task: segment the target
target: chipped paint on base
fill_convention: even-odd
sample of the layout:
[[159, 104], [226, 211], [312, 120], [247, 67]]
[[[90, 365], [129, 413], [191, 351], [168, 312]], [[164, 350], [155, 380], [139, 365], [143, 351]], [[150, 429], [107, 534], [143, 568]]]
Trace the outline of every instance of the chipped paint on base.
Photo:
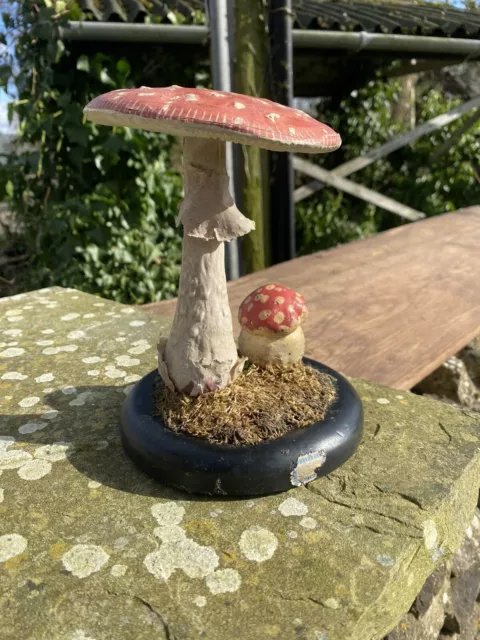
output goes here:
[[322, 450], [318, 450], [298, 457], [296, 468], [292, 472], [290, 478], [293, 486], [302, 486], [314, 480], [318, 477], [318, 469], [323, 466], [326, 460], [326, 452]]

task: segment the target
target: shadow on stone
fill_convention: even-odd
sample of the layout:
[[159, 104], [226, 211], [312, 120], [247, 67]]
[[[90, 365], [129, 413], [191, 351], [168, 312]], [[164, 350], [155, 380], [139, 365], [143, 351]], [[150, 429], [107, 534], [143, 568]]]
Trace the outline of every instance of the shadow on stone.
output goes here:
[[44, 398], [44, 404], [49, 408], [42, 414], [27, 414], [6, 416], [0, 429], [0, 437], [14, 437], [17, 443], [24, 443], [38, 446], [62, 442], [71, 443], [72, 447], [68, 455], [68, 462], [90, 480], [123, 492], [171, 500], [194, 501], [223, 501], [244, 500], [244, 498], [232, 498], [201, 496], [182, 492], [162, 484], [140, 471], [127, 456], [123, 448], [120, 437], [120, 416], [123, 403], [129, 387], [99, 386], [66, 387], [62, 390], [47, 394]]

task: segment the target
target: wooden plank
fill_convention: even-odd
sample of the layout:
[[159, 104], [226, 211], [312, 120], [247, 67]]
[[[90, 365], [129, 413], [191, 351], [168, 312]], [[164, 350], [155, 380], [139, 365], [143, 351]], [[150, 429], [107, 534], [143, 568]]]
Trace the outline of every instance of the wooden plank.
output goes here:
[[[478, 96], [454, 108], [448, 112], [440, 115], [424, 123], [412, 130], [361, 156], [344, 163], [333, 169], [331, 173], [343, 177], [345, 177], [364, 168], [379, 159], [413, 142], [424, 135], [431, 133], [447, 125], [456, 120], [473, 108], [480, 106], [480, 96]], [[304, 185], [294, 191], [294, 202], [298, 202], [323, 188], [324, 184], [317, 180]]]
[[477, 109], [461, 126], [457, 127], [446, 141], [438, 147], [431, 157], [432, 162], [436, 160], [447, 152], [450, 148], [456, 144], [463, 134], [473, 127], [480, 119], [480, 109]]
[[293, 162], [294, 169], [319, 180], [337, 189], [368, 202], [408, 220], [415, 221], [424, 218], [425, 214], [420, 212], [359, 184], [334, 174], [313, 163], [294, 157]]
[[[237, 333], [239, 329], [236, 319], [239, 304], [254, 288], [269, 282], [278, 282], [304, 293], [310, 312], [305, 327], [307, 354], [353, 377], [361, 377], [400, 389], [409, 389], [480, 333], [480, 206], [420, 221], [413, 225], [405, 225], [372, 237], [327, 251], [289, 261], [229, 283], [230, 302]], [[174, 315], [175, 299], [142, 307], [159, 315]]]

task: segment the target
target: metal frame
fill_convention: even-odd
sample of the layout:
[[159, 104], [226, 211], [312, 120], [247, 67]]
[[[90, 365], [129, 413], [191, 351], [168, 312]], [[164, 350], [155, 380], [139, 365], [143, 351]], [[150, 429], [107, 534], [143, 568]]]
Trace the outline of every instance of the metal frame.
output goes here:
[[[370, 151], [366, 154], [344, 163], [329, 171], [309, 162], [294, 156], [294, 169], [315, 178], [315, 180], [297, 189], [294, 193], [294, 201], [298, 202], [320, 190], [327, 184], [352, 195], [390, 211], [408, 220], [416, 220], [424, 217], [424, 214], [366, 188], [350, 180], [345, 180], [346, 176], [350, 175], [368, 166], [377, 160], [413, 142], [422, 136], [433, 132], [453, 122], [472, 109], [477, 108], [476, 113], [454, 133], [448, 142], [450, 147], [456, 141], [465, 130], [473, 126], [480, 117], [480, 96], [476, 96], [470, 100], [420, 125], [413, 130], [398, 137], [377, 148]], [[449, 149], [445, 143], [436, 151], [437, 157]]]
[[[323, 30], [308, 30], [292, 29], [293, 45], [295, 49], [315, 49], [351, 51], [357, 53], [361, 51], [373, 51], [385, 54], [404, 53], [413, 58], [431, 55], [463, 56], [471, 58], [480, 56], [480, 40], [441, 37], [382, 34], [363, 32], [342, 32]], [[85, 21], [70, 21], [67, 26], [60, 29], [61, 37], [65, 39], [78, 40], [130, 42], [136, 42], [192, 44], [206, 44], [209, 36], [209, 29], [205, 26], [196, 26], [132, 23], [104, 23]]]

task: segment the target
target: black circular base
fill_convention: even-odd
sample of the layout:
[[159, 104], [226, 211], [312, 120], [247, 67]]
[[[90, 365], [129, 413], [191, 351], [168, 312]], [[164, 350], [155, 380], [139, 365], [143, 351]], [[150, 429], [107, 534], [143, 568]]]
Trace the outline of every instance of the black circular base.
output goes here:
[[324, 419], [307, 427], [290, 432], [274, 440], [255, 445], [241, 446], [212, 444], [199, 438], [175, 433], [166, 427], [162, 419], [153, 415], [154, 407], [153, 401], [155, 385], [160, 382], [157, 371], [151, 372], [137, 383], [124, 402], [121, 421], [121, 431], [124, 448], [133, 461], [145, 472], [163, 482], [189, 492], [213, 495], [259, 495], [280, 492], [305, 484], [318, 477], [329, 473], [344, 463], [356, 451], [362, 435], [363, 423], [363, 409], [360, 399], [351, 384], [339, 373], [319, 363], [304, 357], [304, 363], [331, 376], [335, 382], [337, 394]]

